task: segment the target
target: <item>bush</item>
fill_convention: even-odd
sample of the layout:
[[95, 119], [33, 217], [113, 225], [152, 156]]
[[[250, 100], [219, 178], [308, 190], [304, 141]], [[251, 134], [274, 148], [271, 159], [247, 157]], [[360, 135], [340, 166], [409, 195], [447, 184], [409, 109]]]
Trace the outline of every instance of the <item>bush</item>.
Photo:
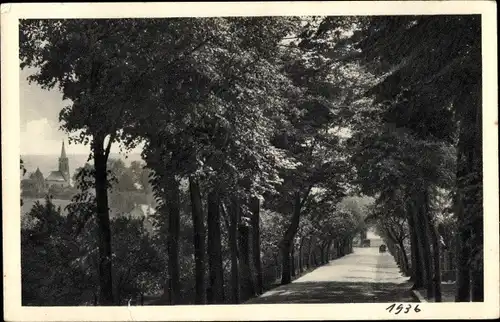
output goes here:
[[[94, 297], [98, 292], [98, 256], [95, 216], [90, 217], [79, 232], [76, 228], [81, 218], [77, 212], [78, 207], [73, 207], [71, 216], [62, 217], [60, 207], [55, 206], [51, 199], [47, 197], [44, 204], [37, 201], [24, 220], [30, 224], [21, 230], [22, 290], [22, 305], [90, 305], [94, 303]], [[120, 304], [125, 304], [126, 300], [144, 293], [148, 290], [159, 291], [162, 273], [165, 265], [152, 238], [147, 232], [142, 219], [131, 219], [122, 217], [111, 221], [113, 258], [114, 285], [117, 298], [121, 300]]]

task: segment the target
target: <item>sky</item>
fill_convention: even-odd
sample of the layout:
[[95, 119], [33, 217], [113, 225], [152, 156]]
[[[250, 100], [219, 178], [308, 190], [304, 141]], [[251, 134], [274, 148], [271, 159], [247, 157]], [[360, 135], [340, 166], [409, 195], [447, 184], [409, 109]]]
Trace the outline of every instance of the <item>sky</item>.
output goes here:
[[[34, 69], [25, 69], [20, 71], [20, 125], [21, 155], [32, 154], [51, 155], [60, 154], [61, 148], [61, 142], [65, 140], [66, 150], [67, 154], [88, 154], [91, 148], [82, 144], [69, 144], [67, 139], [68, 135], [58, 128], [61, 126], [58, 120], [60, 111], [70, 102], [62, 100], [62, 94], [58, 89], [48, 90], [43, 89], [35, 83], [29, 84], [27, 77], [35, 71]], [[111, 153], [119, 153], [119, 146], [115, 143], [112, 147]], [[130, 152], [133, 153], [140, 153], [140, 148]]]
[[[68, 136], [64, 131], [60, 130], [59, 112], [67, 105], [71, 102], [62, 100], [62, 94], [57, 88], [50, 90], [42, 89], [39, 85], [34, 82], [30, 84], [27, 79], [28, 76], [34, 73], [37, 69], [27, 68], [20, 71], [20, 131], [21, 155], [59, 155], [61, 150], [61, 143], [64, 139], [67, 155], [84, 154], [89, 154], [91, 148], [82, 144], [68, 143]], [[335, 129], [339, 136], [349, 137], [351, 131], [345, 129]], [[118, 144], [112, 144], [111, 153], [119, 154], [120, 150]], [[141, 146], [129, 152], [131, 154], [136, 153], [141, 154]]]

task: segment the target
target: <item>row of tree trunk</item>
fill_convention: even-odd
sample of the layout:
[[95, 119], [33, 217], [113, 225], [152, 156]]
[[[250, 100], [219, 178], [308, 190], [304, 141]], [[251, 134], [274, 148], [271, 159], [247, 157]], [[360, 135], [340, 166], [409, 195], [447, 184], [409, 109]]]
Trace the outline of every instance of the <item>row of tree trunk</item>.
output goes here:
[[410, 268], [410, 264], [408, 256], [404, 247], [405, 246], [400, 244], [392, 237], [388, 237], [386, 241], [387, 247], [389, 252], [394, 258], [397, 264], [404, 276], [411, 276]]
[[[480, 85], [480, 76], [473, 81], [466, 83], [467, 87], [456, 101], [457, 116], [459, 120], [458, 125], [458, 131], [456, 181], [456, 192], [454, 202], [454, 211], [456, 215], [458, 225], [456, 249], [456, 302], [484, 301], [484, 258], [482, 253], [483, 237], [482, 178], [482, 103]], [[415, 198], [416, 202], [412, 207], [409, 218], [411, 229], [413, 271], [413, 277], [416, 287], [426, 286], [428, 297], [433, 294], [436, 301], [441, 300], [441, 279], [439, 263], [440, 255], [440, 247], [435, 226], [431, 222], [428, 209], [429, 204], [428, 189], [424, 186], [421, 194]]]
[[[260, 200], [251, 197], [247, 204], [252, 214], [244, 216], [242, 212], [242, 201], [235, 197], [222, 196], [216, 187], [206, 194], [206, 228], [203, 207], [202, 195], [199, 184], [193, 176], [189, 180], [189, 189], [191, 202], [195, 267], [195, 304], [213, 304], [230, 302], [236, 304], [262, 293], [264, 288], [260, 244]], [[302, 246], [297, 254], [293, 243], [299, 225], [300, 213], [308, 194], [301, 197], [297, 192], [295, 202], [295, 208], [290, 225], [283, 237], [281, 245], [281, 282], [285, 284], [291, 282], [291, 277], [304, 270], [327, 262], [331, 259], [342, 256], [352, 251], [352, 243], [349, 239], [336, 240], [332, 239], [319, 241], [313, 237], [309, 238], [309, 252], [304, 252]], [[180, 279], [179, 247], [180, 229], [180, 183], [175, 176], [166, 174], [165, 179], [165, 207], [168, 217], [166, 228], [163, 232], [167, 236], [168, 274], [161, 303], [175, 305], [182, 304], [182, 287]], [[105, 247], [111, 243], [109, 234], [101, 233], [100, 238], [100, 280], [101, 289], [99, 303], [103, 305], [115, 305], [112, 292], [107, 291], [112, 288], [111, 267], [111, 248]], [[96, 188], [102, 193], [97, 193], [98, 219], [100, 228], [109, 226], [109, 217], [105, 189], [107, 189], [106, 174], [105, 162], [96, 162]], [[227, 222], [231, 263], [230, 296], [225, 295], [224, 274], [221, 234], [221, 218]], [[96, 149], [96, 161], [101, 156], [104, 161], [106, 152]], [[102, 233], [109, 230], [102, 228]]]
[[[425, 288], [426, 292], [427, 298], [433, 298], [435, 302], [442, 302], [442, 296], [441, 288], [442, 278], [442, 246], [439, 239], [439, 234], [430, 214], [429, 209], [428, 190], [423, 189], [420, 198], [420, 202], [410, 203], [408, 212], [408, 220], [410, 229], [411, 249], [411, 266], [409, 270], [408, 259], [404, 250], [404, 246], [392, 244], [391, 246], [393, 254], [397, 254], [396, 259], [404, 271], [411, 272], [411, 278], [414, 283], [414, 288]], [[457, 235], [456, 251], [457, 255], [452, 260], [457, 260], [453, 263], [450, 263], [450, 267], [456, 267], [456, 283], [457, 287], [456, 302], [480, 301], [484, 301], [483, 288], [483, 275], [482, 268], [471, 270], [470, 259], [470, 249], [467, 242], [470, 237], [468, 230], [459, 229]]]
[[[202, 205], [199, 186], [195, 179], [190, 178], [190, 187], [194, 233], [196, 288], [196, 304], [208, 303], [212, 304], [229, 302], [235, 304], [240, 303], [260, 294], [264, 291], [260, 241], [260, 199], [251, 197], [247, 204], [251, 214], [244, 214], [242, 200], [236, 197], [224, 198], [215, 189], [208, 193], [207, 200], [207, 240], [208, 284], [206, 288], [207, 292], [204, 295], [205, 285], [205, 253], [203, 249], [204, 233]], [[326, 263], [332, 259], [340, 257], [352, 252], [352, 239], [348, 237], [342, 238], [317, 239], [313, 236], [308, 239], [308, 251], [303, 250], [307, 239], [303, 238], [297, 251], [294, 237], [288, 245], [285, 231], [281, 251], [281, 284], [291, 283], [291, 278], [307, 269]], [[221, 238], [221, 218], [225, 221], [228, 233], [231, 266], [230, 271], [230, 296], [224, 295], [224, 275]], [[295, 212], [292, 221], [292, 226], [297, 225], [300, 210], [304, 201], [297, 193]], [[169, 301], [173, 304], [179, 302]]]
[[413, 200], [408, 200], [407, 211], [407, 216], [410, 230], [412, 274], [411, 274], [414, 284], [414, 288], [426, 288], [427, 298], [432, 298], [437, 302], [442, 302], [441, 285], [441, 270], [440, 266], [441, 260], [439, 239], [435, 224], [433, 223], [429, 207], [429, 189], [424, 183], [418, 190], [419, 192], [414, 194]]
[[[351, 238], [337, 239], [332, 239], [322, 240], [313, 235], [311, 236], [298, 238], [298, 242], [294, 244], [291, 250], [290, 262], [289, 264], [291, 277], [295, 277], [307, 271], [326, 264], [330, 261], [344, 256], [353, 252], [353, 244]], [[283, 280], [283, 265], [278, 264], [283, 260], [280, 253], [275, 256], [273, 268], [275, 272], [274, 278]]]
[[[216, 187], [207, 194], [206, 205], [207, 205], [206, 218], [207, 226], [205, 231], [202, 197], [199, 184], [195, 178], [189, 178], [189, 187], [192, 207], [193, 237], [195, 264], [195, 304], [214, 304], [231, 302], [237, 304], [263, 292], [263, 279], [260, 244], [260, 202], [258, 198], [251, 198], [248, 203], [251, 212], [249, 216], [243, 214], [242, 201], [233, 196], [226, 201]], [[179, 304], [178, 294], [180, 294], [178, 270], [178, 264], [172, 262], [172, 258], [178, 262], [178, 256], [169, 253], [169, 282], [167, 286], [170, 294], [168, 304]], [[231, 268], [230, 273], [230, 294], [225, 294], [221, 223], [224, 220], [228, 232]], [[178, 226], [169, 226], [169, 239], [178, 238]], [[208, 266], [208, 278], [204, 277]], [[169, 213], [170, 218], [173, 213]], [[207, 244], [205, 249], [205, 239]]]
[[[481, 78], [479, 74], [469, 80], [466, 84], [466, 88], [457, 100], [457, 113], [460, 120], [459, 125], [459, 134], [457, 148], [457, 172], [456, 179], [457, 191], [454, 204], [458, 223], [457, 252], [457, 289], [456, 302], [470, 301], [484, 301], [484, 284], [483, 229], [483, 190], [482, 181], [483, 177], [482, 152], [482, 109]], [[479, 262], [474, 263], [474, 257], [479, 258]]]

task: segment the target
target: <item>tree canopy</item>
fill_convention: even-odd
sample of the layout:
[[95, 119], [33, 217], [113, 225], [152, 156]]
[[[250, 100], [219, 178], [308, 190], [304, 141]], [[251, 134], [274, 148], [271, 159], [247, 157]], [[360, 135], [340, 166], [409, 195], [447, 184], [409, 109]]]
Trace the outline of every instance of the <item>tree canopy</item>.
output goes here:
[[[285, 285], [305, 270], [353, 252], [355, 238], [374, 225], [403, 271], [412, 278], [416, 288], [426, 288], [428, 297], [441, 301], [442, 258], [447, 256], [454, 238], [458, 240], [456, 255], [452, 260], [457, 271], [457, 301], [482, 300], [482, 200], [481, 73], [480, 16], [444, 16], [218, 17], [214, 18], [22, 20], [20, 27], [21, 67], [36, 67], [29, 80], [46, 89], [59, 89], [70, 103], [60, 113], [61, 129], [71, 135], [71, 142], [87, 144], [93, 164], [78, 169], [74, 177], [78, 190], [65, 219], [49, 200], [34, 207], [30, 216], [50, 221], [47, 238], [76, 234], [80, 245], [60, 241], [48, 250], [74, 246], [75, 253], [61, 255], [51, 268], [78, 261], [86, 264], [64, 267], [65, 279], [85, 278], [84, 291], [76, 301], [112, 305], [151, 292], [160, 293], [157, 304], [239, 303], [259, 294], [278, 279]], [[124, 152], [142, 142], [144, 164], [136, 162], [127, 167], [121, 160], [109, 159], [111, 144], [119, 144]], [[27, 289], [34, 304], [44, 296], [56, 303], [60, 296]], [[33, 241], [25, 240], [26, 252], [35, 252]]]

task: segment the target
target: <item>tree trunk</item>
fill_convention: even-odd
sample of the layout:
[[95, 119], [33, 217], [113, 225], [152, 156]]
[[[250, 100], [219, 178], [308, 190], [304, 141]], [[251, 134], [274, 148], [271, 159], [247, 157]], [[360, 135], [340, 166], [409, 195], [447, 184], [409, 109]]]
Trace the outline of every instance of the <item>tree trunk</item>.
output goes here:
[[[446, 253], [446, 260], [448, 264], [448, 270], [453, 271], [457, 270], [456, 269], [455, 261], [454, 256], [455, 251], [448, 250]], [[453, 247], [453, 249], [456, 249], [456, 247]], [[455, 245], [455, 243], [454, 243], [451, 245]]]
[[241, 275], [241, 284], [242, 296], [243, 300], [247, 300], [255, 295], [253, 277], [251, 270], [250, 254], [249, 231], [249, 226], [245, 223], [240, 221], [239, 230], [239, 247]]
[[120, 307], [122, 298], [121, 297], [121, 293], [122, 285], [121, 287], [122, 279], [122, 275], [120, 275], [116, 280], [115, 278], [114, 284], [116, 288], [116, 292], [114, 298], [116, 302], [116, 303]]
[[313, 266], [312, 261], [313, 244], [314, 236], [311, 236], [309, 239], [309, 243], [307, 257], [307, 265], [308, 269], [312, 267]]
[[420, 289], [424, 284], [424, 279], [420, 253], [419, 252], [419, 246], [418, 237], [416, 231], [417, 227], [414, 221], [413, 210], [409, 207], [406, 212], [407, 214], [409, 229], [410, 233], [411, 251], [411, 269], [412, 275], [411, 280], [414, 282], [413, 289]]
[[468, 261], [469, 259], [469, 249], [466, 243], [469, 237], [469, 231], [465, 229], [460, 229], [457, 235], [457, 252], [456, 275], [456, 293], [455, 302], [470, 302], [470, 270]]
[[430, 249], [427, 236], [425, 227], [422, 223], [422, 219], [418, 215], [418, 207], [412, 204], [412, 210], [413, 220], [416, 226], [417, 239], [418, 243], [419, 249], [418, 253], [421, 255], [419, 259], [423, 266], [423, 275], [424, 277], [423, 281], [427, 291], [427, 298], [433, 298], [432, 275], [432, 269], [430, 259], [431, 258]]
[[295, 277], [295, 268], [296, 270], [295, 263], [295, 250], [294, 243], [292, 243], [291, 247], [290, 258], [291, 256], [291, 261], [290, 265], [291, 269], [291, 277]]
[[420, 215], [418, 219], [420, 226], [421, 238], [423, 246], [423, 261], [426, 268], [426, 282], [425, 284], [428, 298], [434, 298], [433, 268], [432, 257], [430, 243], [429, 245], [430, 238], [429, 238], [427, 226], [425, 222], [426, 213], [425, 212]]
[[[482, 147], [483, 137], [481, 96], [479, 96], [479, 104], [475, 105], [476, 119], [474, 130], [474, 149], [469, 162], [471, 171], [474, 175], [471, 184], [472, 189], [469, 189], [470, 204], [475, 204], [471, 211], [470, 217], [473, 218], [471, 226], [473, 237], [471, 244], [475, 246], [474, 252], [475, 252], [471, 270], [471, 300], [474, 302], [484, 302], [484, 233], [483, 195], [483, 154]], [[480, 87], [478, 91], [480, 92]]]
[[281, 278], [280, 269], [279, 255], [275, 255], [274, 257], [275, 261], [276, 280], [280, 279]]
[[473, 245], [479, 245], [479, 252], [481, 253], [475, 255], [474, 258], [480, 257], [480, 261], [475, 260], [471, 264], [471, 300], [474, 302], [484, 302], [484, 285], [483, 252], [483, 234], [482, 230], [483, 224], [482, 215], [471, 225], [475, 235], [473, 241]]
[[[468, 245], [469, 240], [475, 249], [483, 249], [483, 229], [482, 220], [483, 216], [482, 199], [482, 155], [482, 88], [480, 72], [470, 77], [471, 81], [467, 83], [462, 91], [462, 96], [457, 99], [457, 109], [459, 117], [459, 135], [457, 147], [457, 194], [455, 202], [457, 219], [459, 227], [457, 261], [457, 285], [456, 302], [469, 301], [471, 288], [471, 254], [473, 250]], [[475, 283], [477, 278], [481, 273], [473, 277]], [[483, 281], [476, 291], [479, 293]], [[485, 259], [480, 255], [480, 262]], [[473, 296], [477, 298], [479, 294]]]
[[401, 234], [395, 234], [394, 230], [390, 227], [388, 227], [387, 231], [388, 235], [393, 243], [395, 248], [398, 253], [400, 265], [402, 271], [405, 276], [409, 276], [409, 266], [408, 257], [405, 250], [404, 244], [404, 240], [397, 236], [401, 236]]
[[400, 268], [401, 272], [405, 273], [406, 267], [404, 260], [402, 251], [405, 250], [401, 247], [402, 243], [403, 242], [399, 240], [390, 225], [387, 225], [386, 229], [385, 230], [385, 234], [387, 239], [386, 242], [388, 248], [391, 254], [394, 256], [399, 268]]
[[332, 253], [332, 257], [333, 259], [337, 259], [338, 257], [338, 240], [336, 239], [335, 238], [333, 242]]
[[113, 288], [112, 283], [112, 262], [111, 235], [108, 202], [107, 156], [104, 150], [104, 137], [95, 136], [93, 141], [94, 149], [93, 148], [95, 171], [95, 182], [97, 214], [97, 219], [99, 244], [99, 285], [100, 289], [99, 298], [99, 304], [103, 306], [110, 306], [114, 304]]
[[286, 245], [283, 245], [281, 249], [282, 259], [281, 285], [289, 284], [291, 281], [291, 277], [290, 256], [290, 245]]
[[481, 265], [477, 268], [472, 270], [471, 275], [472, 279], [471, 292], [471, 298], [472, 302], [484, 302], [484, 271], [481, 263]]
[[399, 241], [399, 247], [401, 251], [404, 268], [404, 275], [406, 276], [410, 275], [409, 266], [409, 262], [407, 254], [405, 250], [403, 241]]
[[260, 200], [255, 197], [251, 199], [251, 203], [252, 219], [251, 217], [252, 233], [253, 234], [252, 241], [253, 247], [252, 251], [254, 267], [255, 267], [256, 293], [260, 295], [263, 293], [263, 275], [262, 268], [261, 251], [260, 242], [261, 244], [260, 235]]
[[483, 157], [482, 144], [483, 140], [482, 133], [482, 105], [481, 88], [479, 85], [477, 91], [479, 95], [478, 104], [472, 106], [475, 111], [474, 138], [474, 150], [470, 161], [471, 171], [474, 175], [471, 185], [473, 188], [469, 195], [475, 202], [475, 207], [471, 210], [471, 215], [474, 219], [471, 226], [474, 237], [472, 244], [477, 247], [477, 252], [475, 257], [479, 259], [473, 266], [471, 271], [472, 283], [472, 290], [471, 298], [473, 302], [480, 302], [484, 301], [484, 238], [483, 190]]
[[316, 246], [318, 250], [319, 259], [318, 263], [320, 264], [317, 266], [321, 266], [323, 263], [323, 245], [320, 241], [320, 245], [318, 246]]
[[180, 222], [180, 209], [179, 207], [180, 201], [179, 183], [172, 174], [169, 178], [169, 183], [168, 196], [166, 201], [168, 209], [168, 234], [167, 238], [168, 258], [168, 265], [170, 293], [169, 299], [171, 305], [176, 305], [180, 304], [181, 287], [180, 282], [179, 248]]
[[193, 234], [193, 238], [195, 262], [195, 304], [204, 304], [206, 300], [205, 283], [205, 231], [201, 197], [201, 195], [198, 183], [194, 177], [190, 177], [189, 182], [192, 210]]
[[295, 192], [294, 212], [289, 226], [284, 235], [280, 246], [283, 258], [282, 259], [282, 263], [283, 267], [281, 284], [284, 285], [290, 283], [291, 281], [290, 255], [292, 243], [298, 229], [300, 221], [301, 209], [311, 189], [309, 188], [302, 200], [300, 196], [300, 192]]
[[317, 267], [317, 259], [316, 248], [318, 247], [314, 246], [313, 245], [312, 255], [311, 253], [312, 258], [311, 267], [313, 268]]
[[302, 236], [301, 239], [299, 249], [298, 264], [299, 270], [299, 274], [302, 274], [304, 270], [303, 263], [303, 251], [304, 239]]
[[330, 239], [329, 238], [328, 243], [326, 247], [326, 263], [330, 262], [330, 248], [332, 248], [332, 240]]
[[328, 242], [327, 240], [324, 244], [323, 250], [322, 253], [322, 259], [323, 265], [328, 263]]
[[231, 201], [230, 211], [228, 215], [229, 217], [229, 243], [231, 262], [231, 300], [234, 305], [240, 303], [240, 278], [239, 274], [238, 233], [238, 226], [240, 219], [239, 205], [237, 200], [234, 197]]
[[224, 285], [222, 259], [221, 241], [220, 218], [220, 211], [219, 207], [220, 203], [220, 198], [217, 190], [212, 190], [208, 195], [207, 203], [208, 207], [207, 219], [208, 237], [207, 245], [209, 270], [209, 290], [207, 294], [208, 303], [212, 304], [217, 303], [224, 303]]
[[433, 255], [433, 270], [434, 268], [432, 281], [434, 286], [434, 296], [435, 302], [442, 302], [441, 285], [440, 247], [438, 239], [438, 233], [435, 226], [432, 221], [430, 217], [429, 208], [429, 195], [428, 188], [424, 186], [423, 193], [423, 202], [422, 206], [423, 210], [423, 222], [426, 227], [429, 234], [432, 245]]
[[[466, 224], [466, 219], [464, 205], [464, 201], [465, 197], [460, 195], [467, 189], [461, 181], [467, 175], [467, 171], [465, 163], [465, 151], [460, 151], [464, 143], [459, 141], [457, 161], [457, 182], [458, 190], [455, 202], [455, 211], [458, 223], [457, 244], [457, 260], [456, 295], [455, 302], [468, 302], [470, 299], [470, 271], [469, 262], [471, 249], [468, 248], [467, 242], [470, 237], [470, 231]], [[466, 135], [462, 133], [462, 138]]]

